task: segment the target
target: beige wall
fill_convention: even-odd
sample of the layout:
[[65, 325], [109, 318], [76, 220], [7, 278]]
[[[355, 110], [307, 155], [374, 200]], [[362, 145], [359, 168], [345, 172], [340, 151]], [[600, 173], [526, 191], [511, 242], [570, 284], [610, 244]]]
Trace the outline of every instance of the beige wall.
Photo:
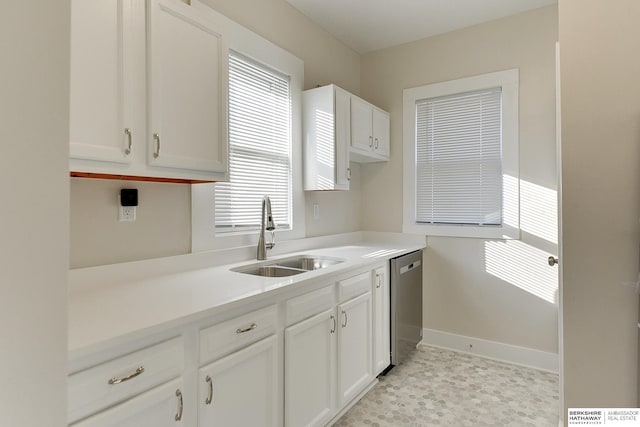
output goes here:
[[68, 151], [69, 71], [69, 0], [55, 1], [37, 0], [26, 2], [8, 2], [3, 4], [0, 16], [0, 50], [3, 56], [0, 78], [0, 144], [2, 148], [0, 159], [0, 193], [2, 197], [0, 252], [0, 385], [0, 412], [3, 426], [38, 427], [57, 427], [66, 425], [67, 297], [68, 235]]
[[[191, 242], [190, 218], [191, 214], [189, 185], [182, 185], [77, 179], [71, 179], [71, 243], [70, 264], [72, 268], [106, 264], [180, 254], [189, 253]], [[331, 36], [283, 0], [202, 0], [209, 6], [301, 58], [305, 64], [305, 89], [330, 83], [334, 83], [354, 93], [359, 94], [360, 78], [360, 56]], [[361, 230], [360, 190], [356, 184], [350, 192], [306, 193], [306, 235], [314, 236]], [[138, 220], [134, 223], [122, 223], [117, 220], [117, 199], [120, 188], [139, 188]], [[313, 203], [320, 204], [320, 221], [313, 220]]]
[[563, 202], [563, 268], [565, 403], [567, 407], [635, 407], [637, 403], [637, 343], [638, 297], [630, 286], [621, 286], [626, 282], [635, 282], [638, 272], [640, 197], [640, 55], [640, 25], [640, 3], [636, 0], [560, 0], [559, 7], [561, 66]]
[[557, 250], [556, 224], [555, 87], [555, 43], [557, 39], [557, 8], [553, 6], [365, 55], [361, 64], [361, 96], [391, 112], [391, 160], [388, 164], [366, 165], [361, 168], [363, 229], [386, 231], [402, 231], [402, 90], [407, 88], [512, 68], [520, 68], [520, 146], [521, 210], [524, 231], [521, 241], [504, 242], [454, 238], [430, 238], [426, 256], [424, 326], [432, 329], [552, 352], [558, 352], [557, 323], [557, 308], [554, 302], [557, 289], [557, 272], [546, 265], [546, 257]]

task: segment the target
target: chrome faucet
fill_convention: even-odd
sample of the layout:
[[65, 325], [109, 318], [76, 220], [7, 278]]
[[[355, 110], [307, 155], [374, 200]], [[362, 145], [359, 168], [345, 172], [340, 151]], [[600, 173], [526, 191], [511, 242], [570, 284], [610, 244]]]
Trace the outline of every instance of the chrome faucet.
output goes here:
[[[266, 260], [266, 253], [267, 249], [272, 249], [275, 245], [275, 224], [273, 220], [270, 198], [266, 194], [262, 201], [262, 206], [261, 223], [260, 234], [257, 249], [257, 260]], [[265, 243], [265, 229], [271, 232], [271, 243]]]

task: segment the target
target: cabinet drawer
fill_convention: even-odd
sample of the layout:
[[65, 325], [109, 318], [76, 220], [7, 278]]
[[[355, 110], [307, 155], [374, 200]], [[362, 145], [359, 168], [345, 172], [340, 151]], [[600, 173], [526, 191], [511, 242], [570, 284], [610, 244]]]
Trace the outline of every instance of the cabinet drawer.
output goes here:
[[340, 302], [343, 302], [371, 290], [372, 285], [371, 272], [365, 272], [349, 278], [339, 281], [339, 298]]
[[69, 376], [68, 381], [68, 417], [70, 422], [80, 419], [98, 411], [181, 375], [184, 367], [184, 348], [182, 336], [136, 351]]
[[333, 307], [335, 305], [334, 286], [328, 286], [321, 289], [290, 299], [286, 303], [286, 324], [290, 325]]
[[200, 331], [200, 364], [207, 363], [214, 360], [218, 357], [250, 344], [262, 338], [275, 333], [277, 320], [277, 307], [273, 305], [235, 318], [207, 328]]

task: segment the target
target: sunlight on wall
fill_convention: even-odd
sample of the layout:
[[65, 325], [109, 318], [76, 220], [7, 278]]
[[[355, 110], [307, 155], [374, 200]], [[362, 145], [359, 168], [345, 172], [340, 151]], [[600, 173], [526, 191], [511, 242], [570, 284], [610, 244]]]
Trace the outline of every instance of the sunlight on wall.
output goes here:
[[557, 205], [557, 191], [549, 189], [527, 181], [521, 180], [520, 185], [521, 209], [520, 227], [522, 231], [536, 236], [546, 240], [554, 244], [558, 244]]
[[546, 261], [550, 254], [520, 241], [513, 240], [485, 242], [485, 268], [486, 272], [498, 278], [532, 294], [550, 303], [555, 304], [557, 300], [558, 280], [558, 269], [550, 267]]

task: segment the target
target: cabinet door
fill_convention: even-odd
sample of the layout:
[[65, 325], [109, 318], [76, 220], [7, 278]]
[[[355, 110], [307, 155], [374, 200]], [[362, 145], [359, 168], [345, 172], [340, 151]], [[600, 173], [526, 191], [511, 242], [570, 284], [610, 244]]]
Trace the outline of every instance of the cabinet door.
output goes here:
[[365, 151], [371, 151], [373, 148], [372, 121], [372, 105], [356, 97], [352, 97], [351, 102], [351, 146]]
[[315, 426], [323, 426], [334, 414], [336, 366], [336, 340], [337, 322], [334, 309], [330, 309], [315, 316], [291, 326], [285, 330], [285, 426], [290, 427]]
[[129, 164], [133, 150], [133, 139], [141, 136], [140, 130], [133, 127], [132, 85], [134, 45], [133, 31], [144, 31], [143, 28], [134, 28], [134, 0], [71, 0], [71, 50], [70, 73], [70, 158], [104, 161]]
[[390, 291], [386, 267], [379, 267], [374, 272], [374, 308], [373, 317], [374, 329], [373, 333], [374, 349], [374, 375], [380, 374], [390, 363]]
[[340, 325], [338, 329], [338, 374], [339, 406], [343, 406], [351, 400], [373, 380], [372, 369], [372, 340], [371, 291], [364, 294], [338, 306]]
[[335, 159], [336, 177], [335, 190], [349, 190], [349, 183], [351, 175], [349, 160], [349, 151], [351, 136], [351, 98], [349, 94], [337, 88], [335, 90]]
[[116, 406], [73, 425], [73, 427], [183, 427], [184, 407], [185, 403], [183, 393], [184, 389], [182, 379], [178, 379], [153, 389]]
[[389, 156], [390, 138], [390, 121], [389, 114], [376, 108], [373, 108], [373, 126], [374, 148], [374, 152], [380, 155], [388, 157]]
[[250, 426], [254, 427], [267, 426], [275, 427], [282, 424], [281, 419], [282, 398], [279, 392], [280, 363], [278, 359], [277, 336], [272, 336], [241, 350], [199, 369], [198, 416], [198, 427], [231, 426]]
[[148, 108], [149, 112], [148, 157], [150, 165], [209, 172], [225, 172], [227, 167], [226, 114], [226, 84], [228, 53], [222, 34], [203, 14], [178, 0], [149, 0], [148, 49], [150, 61], [148, 71], [149, 86]]

